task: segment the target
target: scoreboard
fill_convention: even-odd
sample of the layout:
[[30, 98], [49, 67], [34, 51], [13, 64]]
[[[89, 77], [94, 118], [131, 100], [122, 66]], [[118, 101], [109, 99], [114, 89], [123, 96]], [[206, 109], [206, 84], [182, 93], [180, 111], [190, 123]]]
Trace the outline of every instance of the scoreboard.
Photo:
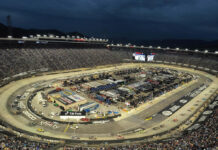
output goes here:
[[155, 53], [151, 53], [147, 54], [147, 58], [146, 55], [144, 53], [140, 52], [134, 52], [133, 55], [133, 59], [139, 61], [153, 61], [155, 56]]
[[147, 55], [147, 61], [153, 61], [154, 57], [154, 55]]
[[132, 54], [134, 55], [133, 56], [135, 60], [141, 61], [145, 61], [146, 60], [145, 56], [146, 55], [140, 52], [136, 52]]

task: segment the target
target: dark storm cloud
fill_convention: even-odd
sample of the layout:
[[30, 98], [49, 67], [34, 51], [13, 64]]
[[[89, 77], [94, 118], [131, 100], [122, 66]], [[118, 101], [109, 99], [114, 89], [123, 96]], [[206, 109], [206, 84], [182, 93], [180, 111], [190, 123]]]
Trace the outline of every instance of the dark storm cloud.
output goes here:
[[77, 0], [79, 1], [71, 0], [36, 0], [32, 1], [26, 0], [2, 0], [0, 7], [0, 18], [5, 24], [6, 22], [5, 18], [9, 13], [12, 17], [13, 21], [13, 25], [28, 28], [55, 28], [64, 31], [78, 31], [90, 35], [116, 38], [135, 39], [154, 39], [177, 38], [187, 38], [210, 39], [218, 39], [218, 1], [216, 0], [138, 0], [135, 1], [131, 0]]

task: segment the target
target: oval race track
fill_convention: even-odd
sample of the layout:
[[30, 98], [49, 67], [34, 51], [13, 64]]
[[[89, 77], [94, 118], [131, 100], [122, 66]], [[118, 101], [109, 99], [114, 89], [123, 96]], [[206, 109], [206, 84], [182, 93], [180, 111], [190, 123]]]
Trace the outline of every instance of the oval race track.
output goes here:
[[[58, 129], [55, 129], [48, 126], [44, 126], [45, 132], [37, 132], [37, 130], [40, 126], [38, 125], [34, 126], [30, 126], [31, 119], [18, 115], [14, 115], [9, 111], [8, 107], [8, 102], [11, 98], [11, 95], [19, 91], [24, 91], [27, 86], [40, 81], [46, 82], [54, 79], [78, 75], [82, 73], [89, 73], [99, 71], [106, 71], [115, 69], [114, 67], [110, 67], [97, 69], [93, 69], [84, 71], [76, 72], [71, 72], [67, 73], [57, 72], [56, 74], [46, 75], [24, 79], [12, 82], [5, 86], [0, 89], [0, 95], [1, 103], [0, 107], [1, 111], [1, 118], [6, 122], [12, 126], [19, 129], [23, 130], [28, 133], [37, 134], [48, 138], [52, 138], [72, 140], [72, 135], [75, 134], [81, 138], [77, 141], [94, 141], [88, 138], [92, 136], [96, 137], [95, 141], [110, 141], [123, 140], [118, 138], [118, 134], [124, 136], [124, 140], [131, 139], [137, 139], [143, 137], [151, 136], [163, 133], [170, 130], [174, 128], [189, 118], [198, 108], [204, 104], [203, 99], [208, 97], [217, 90], [217, 78], [207, 73], [187, 68], [182, 68], [173, 66], [169, 66], [157, 64], [141, 64], [147, 67], [147, 66], [160, 67], [166, 67], [184, 71], [192, 74], [199, 75], [199, 78], [178, 88], [173, 90], [166, 94], [159, 97], [155, 98], [152, 102], [146, 103], [132, 111], [127, 113], [123, 112], [121, 117], [117, 118], [110, 122], [103, 124], [90, 124], [86, 125], [80, 124], [78, 129], [75, 131], [70, 128], [68, 124], [58, 124]], [[206, 84], [210, 86], [197, 96], [191, 100], [170, 117], [167, 117], [161, 114], [161, 112], [170, 106], [189, 93], [197, 88], [202, 84]], [[124, 64], [117, 67], [119, 68], [126, 68], [135, 66], [135, 64]], [[180, 118], [176, 123], [171, 121], [176, 118]], [[147, 118], [152, 116], [152, 120], [144, 120]], [[181, 116], [181, 112], [186, 112], [185, 115]], [[38, 121], [42, 120], [36, 116]], [[213, 80], [209, 83], [208, 79]], [[134, 132], [138, 130], [141, 132]], [[191, 109], [191, 111], [186, 111]]]

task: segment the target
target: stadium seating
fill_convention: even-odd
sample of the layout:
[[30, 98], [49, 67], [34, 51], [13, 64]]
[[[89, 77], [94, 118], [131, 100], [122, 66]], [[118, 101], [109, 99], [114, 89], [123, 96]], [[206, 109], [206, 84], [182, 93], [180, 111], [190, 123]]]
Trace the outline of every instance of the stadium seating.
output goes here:
[[99, 65], [113, 64], [122, 62], [122, 58], [127, 57], [125, 52], [120, 53], [116, 52], [112, 52], [106, 49], [1, 49], [0, 60], [0, 79], [12, 76], [16, 74], [28, 71], [35, 70], [43, 68], [49, 68], [49, 71], [70, 69], [84, 67], [91, 67]]
[[32, 141], [25, 139], [26, 138], [17, 137], [8, 133], [3, 132], [5, 133], [0, 132], [0, 149], [10, 150], [14, 149], [12, 150], [18, 149], [16, 150], [20, 149], [25, 150], [23, 149], [28, 150], [37, 150], [52, 149], [56, 146], [55, 145], [51, 143], [52, 144], [46, 143], [44, 143]]
[[218, 61], [216, 60], [217, 58], [210, 57], [194, 56], [195, 55], [181, 54], [183, 55], [178, 54], [162, 53], [157, 53], [155, 57], [154, 58], [155, 60], [160, 61], [164, 61], [180, 63], [185, 64], [193, 65], [207, 68], [217, 70], [218, 72]]
[[[99, 65], [103, 65], [119, 63], [123, 62], [123, 60], [131, 60], [132, 56], [132, 50], [119, 50], [97, 49], [76, 49], [64, 48], [60, 49], [50, 48], [38, 48], [40, 49], [35, 48], [29, 49], [31, 48], [24, 48], [18, 49], [0, 49], [1, 53], [0, 54], [0, 79], [1, 79], [15, 75], [24, 72], [41, 69], [42, 68], [47, 68], [51, 71], [60, 70], [71, 69], [85, 67], [91, 67]], [[196, 55], [182, 54], [172, 53], [168, 53], [160, 52], [162, 53], [157, 53], [153, 60], [160, 61], [164, 61], [173, 62], [198, 66], [215, 70], [218, 70], [218, 62], [216, 57], [204, 57]]]

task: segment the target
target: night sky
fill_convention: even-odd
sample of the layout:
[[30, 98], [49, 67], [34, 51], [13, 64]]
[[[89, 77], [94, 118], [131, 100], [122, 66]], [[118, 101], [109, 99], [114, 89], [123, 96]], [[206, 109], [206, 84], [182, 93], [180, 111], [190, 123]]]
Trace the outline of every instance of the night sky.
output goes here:
[[6, 24], [6, 16], [11, 14], [12, 20], [12, 26], [20, 27], [30, 29], [28, 28], [49, 29], [57, 29], [61, 31], [68, 32], [77, 31], [89, 36], [101, 37], [103, 38], [147, 40], [172, 39], [191, 39], [214, 40], [218, 40], [218, 0], [1, 0], [0, 5], [0, 22]]

